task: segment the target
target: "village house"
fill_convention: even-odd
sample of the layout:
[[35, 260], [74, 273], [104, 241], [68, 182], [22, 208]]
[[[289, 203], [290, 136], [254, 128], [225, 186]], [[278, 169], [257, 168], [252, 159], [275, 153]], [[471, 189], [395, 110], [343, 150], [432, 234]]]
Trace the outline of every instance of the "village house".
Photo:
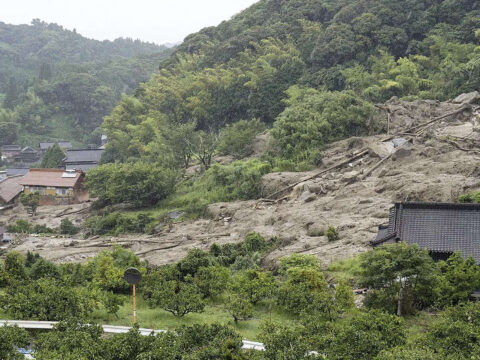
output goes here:
[[24, 193], [27, 194], [37, 191], [40, 195], [40, 205], [51, 205], [70, 204], [83, 202], [89, 199], [88, 193], [83, 186], [84, 174], [82, 171], [70, 171], [58, 169], [30, 169], [28, 173], [24, 176], [20, 182], [24, 187]]
[[15, 145], [4, 145], [0, 147], [0, 152], [3, 160], [7, 162], [9, 162], [13, 161], [14, 157], [20, 154], [22, 150], [21, 146]]
[[23, 190], [23, 186], [19, 183], [24, 176], [19, 175], [17, 176], [8, 177], [0, 181], [0, 206], [11, 205], [17, 202], [20, 194]]
[[29, 146], [22, 148], [21, 152], [13, 157], [14, 162], [19, 163], [32, 163], [37, 162], [40, 158], [38, 151]]
[[58, 143], [59, 146], [63, 151], [72, 149], [72, 145], [71, 142], [67, 141], [60, 141], [58, 142], [41, 142], [39, 145], [40, 150], [43, 154], [44, 153], [51, 147], [56, 143]]
[[66, 154], [66, 158], [64, 160], [65, 166], [67, 170], [81, 170], [85, 172], [90, 169], [97, 167], [100, 161], [102, 154], [105, 151], [101, 149], [81, 149], [79, 150], [68, 150]]
[[390, 209], [389, 223], [380, 226], [377, 238], [371, 241], [371, 245], [375, 247], [385, 244], [405, 241], [409, 244], [417, 244], [423, 249], [427, 249], [435, 261], [445, 260], [456, 251], [460, 251], [462, 257], [472, 256], [479, 265], [480, 263], [480, 204], [446, 203], [397, 203]]

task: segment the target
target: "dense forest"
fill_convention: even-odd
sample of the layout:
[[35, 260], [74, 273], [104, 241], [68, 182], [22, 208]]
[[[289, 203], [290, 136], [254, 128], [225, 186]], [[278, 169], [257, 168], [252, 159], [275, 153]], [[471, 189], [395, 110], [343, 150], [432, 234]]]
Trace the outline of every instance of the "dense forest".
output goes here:
[[147, 80], [158, 68], [160, 62], [172, 52], [165, 47], [130, 39], [118, 39], [114, 41], [100, 41], [88, 39], [73, 31], [67, 30], [56, 24], [50, 24], [34, 19], [31, 25], [9, 25], [0, 22], [0, 145], [16, 143], [36, 146], [39, 140], [74, 140], [78, 146], [99, 142], [103, 117], [109, 113], [124, 93], [129, 94], [142, 82]]

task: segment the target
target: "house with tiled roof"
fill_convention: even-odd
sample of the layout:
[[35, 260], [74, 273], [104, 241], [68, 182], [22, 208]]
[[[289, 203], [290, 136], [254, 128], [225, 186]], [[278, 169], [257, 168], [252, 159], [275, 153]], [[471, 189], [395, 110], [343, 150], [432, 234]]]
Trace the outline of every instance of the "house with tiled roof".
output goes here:
[[0, 181], [0, 206], [8, 205], [13, 204], [18, 200], [19, 196], [23, 190], [23, 186], [19, 183], [23, 177], [22, 175], [16, 176], [8, 177]]
[[36, 192], [40, 193], [40, 205], [55, 204], [69, 204], [82, 202], [88, 200], [88, 193], [83, 186], [84, 174], [82, 171], [72, 171], [57, 169], [30, 169], [28, 173], [24, 176], [20, 182], [23, 185], [25, 194]]
[[43, 142], [39, 143], [39, 145], [40, 151], [44, 153], [51, 147], [56, 143], [58, 143], [59, 147], [63, 150], [68, 150], [72, 149], [72, 145], [70, 141], [59, 141], [57, 142]]
[[446, 203], [425, 203], [416, 202], [412, 203], [397, 203], [390, 209], [389, 223], [380, 226], [377, 236], [370, 244], [375, 247], [385, 244], [400, 242], [404, 241], [409, 244], [418, 244], [420, 248], [427, 249], [434, 260], [445, 260], [457, 250], [465, 258], [471, 255], [480, 265], [480, 204]]
[[103, 149], [80, 149], [78, 150], [68, 150], [66, 154], [66, 158], [64, 160], [65, 166], [67, 170], [81, 170], [85, 172], [90, 169], [97, 167], [100, 161], [102, 155], [104, 151]]

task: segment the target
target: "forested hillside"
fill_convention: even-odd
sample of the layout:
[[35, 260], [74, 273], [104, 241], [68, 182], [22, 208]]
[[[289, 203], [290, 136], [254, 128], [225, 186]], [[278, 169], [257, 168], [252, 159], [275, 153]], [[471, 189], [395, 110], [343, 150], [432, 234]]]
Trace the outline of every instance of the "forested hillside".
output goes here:
[[170, 50], [162, 46], [130, 39], [121, 38], [114, 41], [100, 41], [88, 39], [73, 31], [67, 30], [56, 24], [48, 24], [39, 20], [33, 20], [31, 25], [11, 25], [0, 23], [0, 101], [0, 144], [8, 144], [17, 142], [23, 145], [33, 145], [40, 140], [75, 140], [79, 145], [98, 142], [102, 118], [111, 111], [121, 98], [122, 93], [131, 93], [140, 82], [148, 80], [164, 58], [170, 54]]
[[406, 99], [445, 99], [480, 88], [480, 56], [478, 47], [480, 35], [480, 10], [477, 0], [454, 1], [446, 0], [411, 1], [375, 0], [262, 0], [230, 20], [187, 37], [158, 75], [137, 90], [134, 97], [126, 99], [118, 106], [104, 125], [111, 138], [116, 160], [124, 161], [131, 157], [151, 157], [166, 156], [162, 146], [166, 142], [169, 125], [195, 123], [195, 129], [215, 132], [230, 123], [256, 118], [272, 128], [278, 155], [295, 163], [313, 164], [322, 158], [318, 151], [322, 144], [344, 137], [378, 131], [377, 124], [373, 121], [374, 103], [384, 101], [394, 96]]
[[[325, 144], [347, 137], [379, 133], [386, 129], [386, 117], [373, 106], [395, 96], [404, 100], [425, 99], [445, 99], [480, 88], [480, 9], [477, 1], [429, 0], [425, 1], [361, 0], [262, 0], [248, 9], [216, 27], [207, 28], [187, 37], [161, 69], [148, 83], [141, 84], [131, 97], [125, 97], [103, 124], [110, 141], [103, 161], [132, 162], [148, 163], [146, 170], [154, 164], [164, 169], [163, 174], [182, 173], [195, 159], [207, 172], [193, 182], [182, 183], [179, 197], [170, 201], [169, 206], [199, 210], [208, 202], [256, 198], [258, 194], [258, 179], [267, 172], [310, 169], [322, 162], [322, 148]], [[270, 127], [270, 142], [262, 159], [209, 168], [215, 154], [230, 155], [239, 160], [250, 154], [253, 137]], [[105, 175], [129, 170], [118, 165], [106, 167], [91, 175], [91, 184], [105, 184]], [[164, 191], [154, 190], [155, 194], [173, 194], [172, 182], [164, 179], [155, 184], [165, 184]], [[149, 197], [149, 206], [165, 196]], [[117, 202], [128, 201], [121, 197]]]

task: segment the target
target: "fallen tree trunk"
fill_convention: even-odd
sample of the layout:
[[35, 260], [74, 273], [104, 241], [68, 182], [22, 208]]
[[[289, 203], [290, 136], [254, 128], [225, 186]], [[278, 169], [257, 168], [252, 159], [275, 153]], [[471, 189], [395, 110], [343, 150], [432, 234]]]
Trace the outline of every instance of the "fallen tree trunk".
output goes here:
[[368, 154], [368, 150], [362, 150], [357, 154], [352, 157], [345, 160], [317, 173], [314, 175], [297, 182], [286, 187], [266, 197], [266, 199], [272, 199], [288, 190], [292, 189], [299, 184], [304, 182], [310, 180], [314, 179], [324, 174], [341, 167]]

